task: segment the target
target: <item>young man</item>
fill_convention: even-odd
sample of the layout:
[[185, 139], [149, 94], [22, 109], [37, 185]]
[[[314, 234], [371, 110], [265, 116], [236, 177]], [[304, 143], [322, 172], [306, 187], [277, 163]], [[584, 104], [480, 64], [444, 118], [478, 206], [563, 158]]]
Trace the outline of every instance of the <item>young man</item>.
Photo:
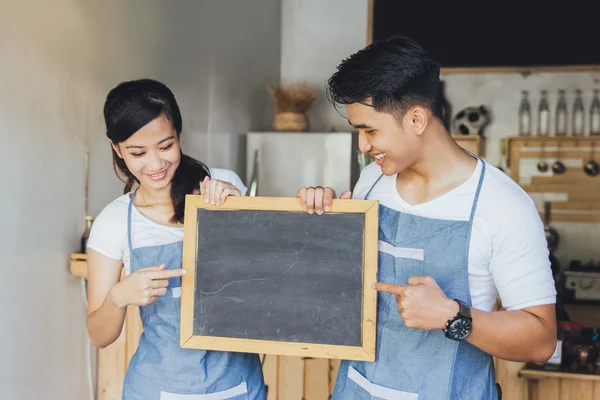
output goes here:
[[[543, 225], [533, 202], [523, 190], [501, 171], [459, 147], [443, 126], [439, 67], [422, 48], [408, 38], [398, 37], [374, 43], [345, 60], [328, 82], [328, 93], [334, 104], [345, 104], [349, 123], [359, 130], [359, 149], [377, 160], [364, 169], [351, 197], [378, 200], [380, 205], [379, 256], [377, 329], [377, 359], [375, 363], [343, 361], [332, 398], [341, 400], [384, 399], [498, 399], [499, 395], [495, 382], [493, 356], [508, 360], [544, 363], [551, 357], [556, 347], [555, 291]], [[331, 188], [300, 188], [298, 194], [309, 213], [329, 211], [335, 194]], [[507, 311], [492, 312], [498, 293]], [[340, 197], [350, 198], [349, 190]]]

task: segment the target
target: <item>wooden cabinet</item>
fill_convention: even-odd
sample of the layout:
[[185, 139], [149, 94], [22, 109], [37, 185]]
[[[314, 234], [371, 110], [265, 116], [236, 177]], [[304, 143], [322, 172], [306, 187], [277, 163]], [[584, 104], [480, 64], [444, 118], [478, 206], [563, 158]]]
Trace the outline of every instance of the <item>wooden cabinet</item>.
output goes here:
[[[270, 355], [260, 355], [263, 366], [263, 372], [268, 392], [267, 400], [327, 400], [333, 389], [339, 366], [339, 360], [317, 359]], [[130, 360], [137, 348], [140, 336], [143, 330], [137, 307], [132, 306], [127, 309], [126, 319], [122, 333], [114, 343], [98, 351], [98, 400], [120, 400], [125, 373]], [[70, 270], [74, 276], [85, 277], [87, 273], [87, 256], [83, 254], [71, 254]]]
[[565, 373], [538, 371], [524, 369], [520, 372], [520, 376], [526, 380], [527, 395], [526, 399], [531, 400], [600, 400], [600, 375], [593, 375]]
[[[593, 150], [600, 145], [600, 137], [566, 137], [512, 136], [506, 138], [506, 159], [511, 178], [517, 183], [537, 202], [542, 215], [541, 205], [542, 201], [549, 201], [552, 205], [552, 221], [569, 222], [600, 222], [600, 193], [596, 177], [588, 177], [583, 170], [583, 166], [593, 155]], [[600, 400], [600, 375], [591, 375], [550, 372], [526, 369], [516, 363], [512, 363], [510, 374], [515, 377], [510, 382], [519, 382], [518, 392], [521, 397], [514, 397], [518, 400], [525, 399], [570, 400], [574, 399], [589, 400]], [[600, 326], [599, 313], [594, 311], [599, 308], [591, 306], [577, 307], [566, 305], [573, 308], [569, 314], [574, 321], [582, 323], [586, 326]], [[548, 171], [539, 171], [537, 165], [540, 160], [546, 161], [549, 167], [555, 160], [561, 160], [567, 167], [563, 174], [555, 174], [548, 166]]]
[[[129, 362], [136, 350], [139, 342], [139, 338], [143, 330], [138, 308], [134, 306], [129, 306], [127, 310], [125, 323], [120, 336], [114, 343], [107, 347], [98, 351], [98, 365], [97, 400], [121, 400], [122, 385]], [[87, 255], [77, 253], [71, 255], [70, 268], [72, 275], [80, 277], [87, 277]]]

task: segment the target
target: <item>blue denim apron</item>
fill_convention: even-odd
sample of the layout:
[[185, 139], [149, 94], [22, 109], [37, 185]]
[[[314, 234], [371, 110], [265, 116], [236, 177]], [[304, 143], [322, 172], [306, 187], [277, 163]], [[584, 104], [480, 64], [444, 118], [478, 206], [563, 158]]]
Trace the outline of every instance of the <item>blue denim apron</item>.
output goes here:
[[[495, 384], [495, 371], [492, 357], [465, 341], [458, 342], [446, 338], [442, 330], [427, 331], [407, 328], [399, 315], [395, 295], [378, 292], [377, 331], [377, 362], [342, 361], [332, 399], [343, 400], [391, 399], [396, 400], [442, 400], [447, 399], [490, 400], [499, 398]], [[432, 276], [449, 299], [460, 299], [471, 305], [468, 277], [468, 257], [472, 224], [485, 172], [485, 162], [481, 159], [482, 167], [481, 174], [468, 221], [457, 221], [427, 218], [397, 211], [380, 205], [379, 253], [378, 281], [406, 285], [410, 276]], [[379, 180], [381, 175], [366, 194], [367, 198]]]
[[[170, 278], [167, 294], [158, 298], [154, 303], [139, 308], [144, 330], [140, 338], [139, 346], [131, 360], [125, 378], [123, 389], [123, 400], [250, 400], [266, 398], [264, 383], [259, 357], [255, 354], [210, 351], [180, 348], [180, 310], [181, 278]], [[132, 196], [128, 213], [128, 244], [131, 256], [130, 260], [131, 274], [139, 269], [164, 263], [167, 269], [179, 269], [182, 265], [182, 241], [165, 245], [134, 248], [132, 244], [131, 226]]]

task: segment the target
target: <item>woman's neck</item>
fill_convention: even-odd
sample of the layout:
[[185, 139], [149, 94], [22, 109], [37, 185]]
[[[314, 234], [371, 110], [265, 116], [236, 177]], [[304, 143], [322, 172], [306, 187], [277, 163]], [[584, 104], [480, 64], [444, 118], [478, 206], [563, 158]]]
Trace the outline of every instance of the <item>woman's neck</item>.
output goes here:
[[144, 185], [140, 185], [138, 189], [144, 199], [147, 201], [148, 205], [172, 205], [171, 196], [171, 185], [159, 190], [154, 189], [150, 189]]

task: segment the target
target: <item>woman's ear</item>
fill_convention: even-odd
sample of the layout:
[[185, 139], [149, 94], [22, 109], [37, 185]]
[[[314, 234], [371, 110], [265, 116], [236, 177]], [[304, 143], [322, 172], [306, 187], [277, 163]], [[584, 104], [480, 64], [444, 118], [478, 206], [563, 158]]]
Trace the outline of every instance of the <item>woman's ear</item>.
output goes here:
[[108, 139], [113, 149], [119, 158], [123, 158], [121, 153], [120, 150], [119, 146], [115, 144], [109, 139]]

